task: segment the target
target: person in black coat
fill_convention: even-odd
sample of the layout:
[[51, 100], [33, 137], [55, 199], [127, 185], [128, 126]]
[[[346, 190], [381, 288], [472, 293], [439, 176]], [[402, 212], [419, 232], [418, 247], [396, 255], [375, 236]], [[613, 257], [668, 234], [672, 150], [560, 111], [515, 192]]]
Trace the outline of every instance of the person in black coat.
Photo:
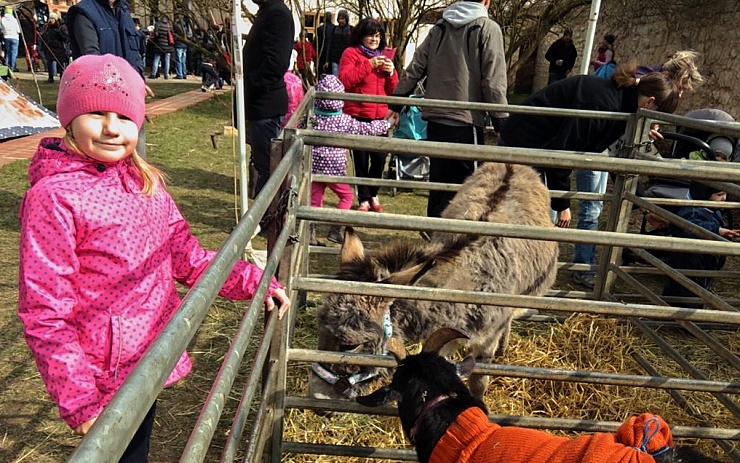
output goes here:
[[45, 56], [47, 62], [48, 82], [54, 82], [54, 76], [58, 73], [61, 75], [68, 62], [68, 56], [67, 51], [69, 38], [66, 25], [60, 22], [58, 13], [52, 11], [49, 16], [49, 20], [44, 29], [42, 36], [44, 44]]
[[574, 66], [577, 56], [577, 51], [572, 41], [572, 29], [565, 29], [562, 37], [551, 44], [546, 53], [545, 58], [550, 63], [549, 68], [549, 72], [548, 85], [552, 83], [566, 78]]
[[168, 79], [170, 68], [170, 59], [174, 51], [174, 35], [173, 28], [166, 15], [162, 15], [155, 26], [153, 37], [153, 41], [155, 48], [154, 53], [154, 57], [149, 78], [158, 78], [158, 74], [160, 62], [163, 62], [163, 70], [164, 78]]
[[290, 64], [295, 30], [292, 14], [282, 0], [253, 0], [259, 7], [254, 23], [247, 38], [243, 51], [245, 100], [247, 117], [251, 142], [251, 162], [254, 166], [258, 175], [255, 185], [258, 194], [269, 178], [270, 172], [269, 158], [271, 139], [278, 136], [285, 115], [288, 109], [288, 95], [283, 77]]
[[316, 42], [313, 46], [318, 54], [316, 73], [317, 71], [317, 77], [323, 74], [331, 73], [330, 60], [333, 36], [333, 32], [334, 26], [332, 22], [332, 13], [327, 11], [322, 25], [317, 28], [316, 33]]
[[[651, 73], [638, 80], [635, 76], [637, 65], [633, 63], [619, 65], [612, 78], [608, 80], [591, 76], [573, 76], [547, 86], [530, 96], [521, 104], [526, 106], [633, 113], [642, 108], [671, 113], [675, 111], [679, 100], [679, 86], [664, 73]], [[624, 133], [626, 122], [614, 120], [547, 116], [543, 115], [512, 113], [503, 127], [499, 139], [499, 145], [506, 146], [556, 150], [602, 152]], [[539, 170], [550, 190], [570, 190], [570, 169], [544, 168]], [[558, 227], [568, 227], [571, 219], [569, 199], [553, 198], [550, 205], [558, 213], [557, 223]]]

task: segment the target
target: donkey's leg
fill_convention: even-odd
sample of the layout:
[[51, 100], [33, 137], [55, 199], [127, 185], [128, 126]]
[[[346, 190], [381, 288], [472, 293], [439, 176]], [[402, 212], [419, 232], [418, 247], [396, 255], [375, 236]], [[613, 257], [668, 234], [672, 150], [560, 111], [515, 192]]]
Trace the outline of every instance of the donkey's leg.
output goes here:
[[[474, 347], [473, 354], [477, 362], [484, 363], [491, 363], [505, 354], [509, 341], [512, 318], [509, 309], [501, 308], [492, 308], [499, 316], [493, 319], [487, 334], [481, 338], [483, 342]], [[490, 381], [489, 375], [472, 374], [468, 381], [468, 386], [472, 394], [476, 397], [482, 400]]]

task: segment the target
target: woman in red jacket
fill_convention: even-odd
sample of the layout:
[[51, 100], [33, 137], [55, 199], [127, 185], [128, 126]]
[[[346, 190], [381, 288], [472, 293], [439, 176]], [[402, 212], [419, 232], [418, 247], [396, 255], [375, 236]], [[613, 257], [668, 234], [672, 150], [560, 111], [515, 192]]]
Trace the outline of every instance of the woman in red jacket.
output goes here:
[[[365, 18], [354, 28], [350, 41], [350, 45], [342, 55], [339, 66], [339, 78], [348, 93], [371, 95], [391, 95], [399, 80], [392, 61], [386, 49], [386, 40], [384, 28], [378, 20], [371, 18]], [[353, 158], [356, 177], [381, 178], [385, 167], [387, 153], [382, 153], [353, 150]], [[368, 122], [385, 118], [389, 108], [385, 104], [346, 101], [343, 111], [360, 121]], [[378, 187], [358, 185], [359, 210], [382, 212], [382, 206], [378, 198]]]

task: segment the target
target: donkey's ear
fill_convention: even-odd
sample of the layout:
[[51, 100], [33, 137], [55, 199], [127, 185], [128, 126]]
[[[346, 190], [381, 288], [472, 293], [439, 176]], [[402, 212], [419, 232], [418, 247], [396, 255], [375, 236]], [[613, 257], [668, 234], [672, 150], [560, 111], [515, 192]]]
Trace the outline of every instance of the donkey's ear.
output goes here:
[[393, 401], [397, 401], [400, 397], [398, 393], [387, 386], [385, 386], [365, 396], [358, 396], [355, 400], [362, 405], [368, 407], [375, 407], [387, 404]]
[[346, 226], [344, 234], [344, 241], [341, 248], [340, 255], [340, 265], [348, 263], [356, 260], [360, 260], [364, 258], [364, 248], [358, 235], [354, 231], [352, 227]]
[[469, 355], [465, 357], [462, 361], [455, 364], [458, 376], [462, 378], [466, 378], [470, 376], [474, 370], [475, 364], [475, 358]]
[[413, 285], [435, 266], [436, 262], [432, 259], [423, 263], [412, 266], [398, 272], [393, 273], [391, 276], [381, 281], [383, 283], [402, 285]]

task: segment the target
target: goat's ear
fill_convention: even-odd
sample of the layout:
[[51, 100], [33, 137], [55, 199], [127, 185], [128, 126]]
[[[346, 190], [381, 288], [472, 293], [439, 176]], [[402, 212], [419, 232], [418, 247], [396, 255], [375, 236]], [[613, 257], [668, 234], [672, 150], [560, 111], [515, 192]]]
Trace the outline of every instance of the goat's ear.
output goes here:
[[458, 376], [462, 378], [466, 378], [471, 375], [475, 367], [475, 358], [469, 355], [464, 358], [461, 362], [456, 363], [456, 368]]
[[400, 397], [398, 393], [387, 386], [385, 386], [366, 396], [358, 396], [355, 400], [360, 404], [367, 407], [375, 407], [385, 405], [393, 401], [397, 401]]
[[435, 264], [435, 260], [428, 260], [426, 262], [412, 266], [398, 272], [393, 273], [391, 276], [381, 281], [383, 283], [402, 285], [413, 285], [427, 273]]
[[423, 345], [422, 352], [438, 353], [445, 345], [454, 340], [462, 338], [465, 339], [469, 339], [469, 336], [463, 331], [459, 329], [451, 327], [447, 327], [445, 328], [441, 328], [432, 333]]
[[340, 255], [340, 264], [345, 264], [356, 260], [360, 260], [364, 258], [364, 247], [358, 235], [354, 231], [352, 227], [346, 226], [344, 233], [344, 241], [341, 248]]

